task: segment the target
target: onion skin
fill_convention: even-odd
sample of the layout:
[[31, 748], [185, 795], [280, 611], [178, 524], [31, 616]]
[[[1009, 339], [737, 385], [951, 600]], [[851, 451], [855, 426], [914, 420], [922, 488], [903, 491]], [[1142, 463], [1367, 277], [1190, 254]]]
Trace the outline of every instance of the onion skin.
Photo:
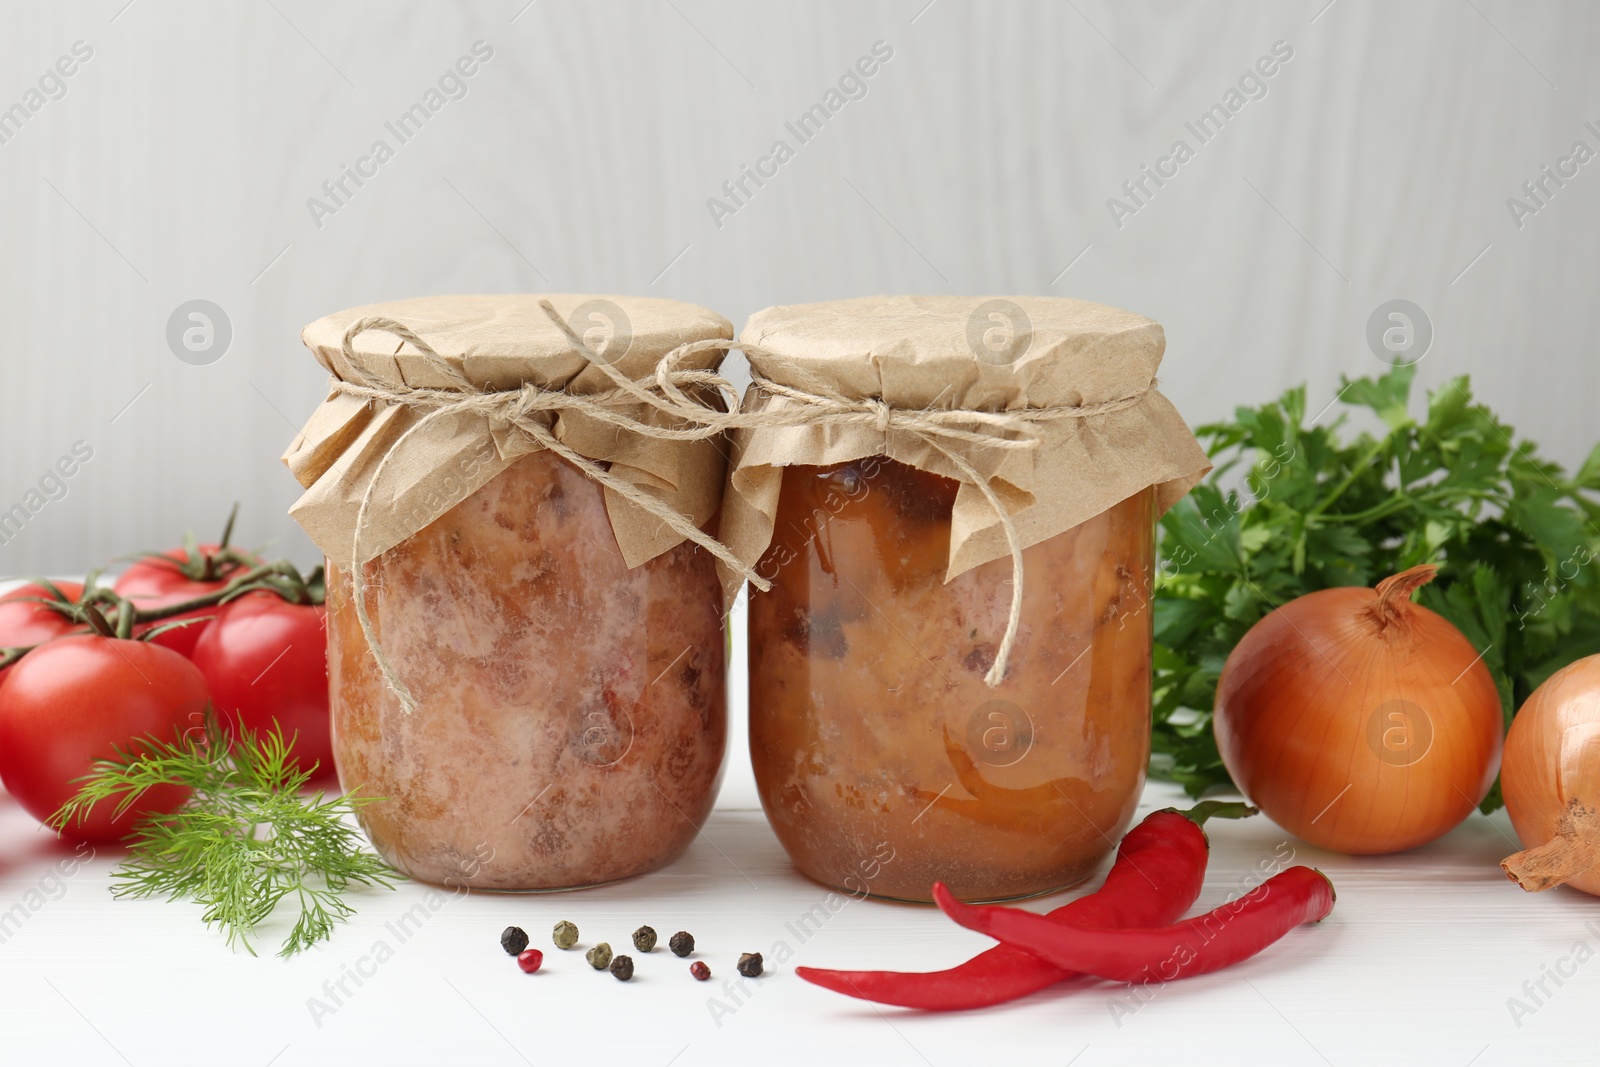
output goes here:
[[[1600, 655], [1591, 655], [1558, 671], [1537, 688], [1516, 715], [1506, 740], [1502, 784], [1507, 810], [1519, 840], [1530, 850], [1538, 850], [1556, 838], [1558, 825], [1573, 803], [1592, 811], [1600, 805]], [[1525, 888], [1535, 890], [1561, 883], [1600, 897], [1600, 869], [1590, 866], [1573, 875], [1540, 884], [1525, 875], [1528, 853], [1518, 853], [1503, 864], [1510, 876]]]
[[1285, 604], [1256, 623], [1230, 655], [1219, 682], [1213, 728], [1225, 766], [1245, 794], [1280, 826], [1313, 845], [1349, 854], [1384, 854], [1412, 848], [1437, 838], [1464, 820], [1491, 789], [1501, 762], [1503, 717], [1499, 692], [1477, 649], [1444, 618], [1408, 600], [1437, 570], [1425, 564], [1380, 583], [1379, 589], [1348, 587], [1317, 591]]

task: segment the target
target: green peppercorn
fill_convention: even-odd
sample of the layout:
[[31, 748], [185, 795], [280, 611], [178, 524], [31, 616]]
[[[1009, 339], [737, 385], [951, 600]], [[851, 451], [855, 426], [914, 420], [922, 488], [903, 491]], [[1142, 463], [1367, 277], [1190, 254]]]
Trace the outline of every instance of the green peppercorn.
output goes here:
[[604, 970], [608, 968], [613, 960], [612, 950], [608, 943], [602, 942], [595, 946], [586, 953], [586, 959], [595, 970]]
[[680, 957], [686, 957], [694, 951], [695, 941], [694, 936], [686, 931], [680, 931], [671, 936], [669, 943], [669, 948], [676, 955]]
[[529, 940], [525, 931], [518, 926], [508, 926], [503, 932], [500, 938], [500, 943], [505, 952], [509, 955], [517, 955], [526, 949]]
[[562, 949], [571, 949], [577, 944], [579, 936], [578, 928], [572, 923], [568, 921], [561, 921], [556, 924], [553, 930], [553, 940], [555, 945]]
[[737, 966], [738, 973], [745, 977], [751, 978], [758, 977], [763, 973], [763, 958], [761, 953], [743, 953], [740, 957]]
[[651, 952], [657, 943], [657, 932], [651, 927], [645, 924], [632, 933], [632, 942], [638, 951], [646, 953]]
[[634, 976], [634, 963], [629, 955], [618, 955], [610, 963], [610, 973], [620, 981], [628, 981]]

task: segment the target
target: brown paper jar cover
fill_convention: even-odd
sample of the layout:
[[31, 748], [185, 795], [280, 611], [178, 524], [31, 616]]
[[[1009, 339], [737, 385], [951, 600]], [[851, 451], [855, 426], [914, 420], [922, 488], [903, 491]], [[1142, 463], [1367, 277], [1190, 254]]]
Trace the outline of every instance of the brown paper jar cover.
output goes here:
[[[343, 786], [380, 799], [361, 809], [361, 824], [384, 859], [413, 877], [449, 886], [508, 891], [558, 890], [605, 883], [658, 868], [683, 852], [708, 814], [722, 774], [726, 727], [724, 606], [712, 556], [690, 541], [659, 536], [660, 520], [641, 516], [559, 455], [479, 416], [443, 416], [414, 435], [386, 472], [368, 514], [379, 530], [362, 571], [365, 602], [377, 640], [418, 706], [407, 712], [380, 673], [355, 611], [350, 532], [366, 482], [385, 450], [419, 417], [414, 409], [332, 392], [285, 459], [309, 489], [293, 512], [328, 555], [328, 653], [335, 760]], [[404, 324], [477, 385], [504, 390], [526, 382], [583, 393], [606, 385], [530, 296], [429, 297], [352, 309], [307, 326], [304, 338], [324, 367], [340, 377], [352, 374], [340, 349], [347, 325], [363, 317], [382, 316]], [[553, 415], [555, 436], [587, 458], [606, 461], [704, 525], [713, 521], [725, 467], [711, 442], [673, 443], [586, 424], [568, 410]], [[552, 296], [551, 303], [596, 350], [634, 379], [649, 374], [662, 354], [686, 340], [731, 336], [727, 322], [710, 311], [661, 300]], [[392, 334], [374, 330], [359, 337], [355, 355], [365, 370], [384, 382], [449, 387], [449, 380]]]
[[[550, 389], [588, 395], [609, 388], [609, 379], [572, 345], [538, 305], [543, 298], [617, 370], [636, 380], [651, 374], [664, 354], [686, 342], [733, 336], [730, 322], [714, 312], [686, 303], [654, 298], [568, 294], [505, 294], [422, 297], [361, 306], [325, 316], [303, 329], [303, 342], [333, 377], [356, 381], [342, 351], [346, 329], [361, 318], [384, 317], [405, 324], [479, 388], [513, 389], [526, 381]], [[524, 435], [469, 412], [440, 417], [404, 441], [403, 453], [390, 457], [361, 538], [362, 555], [371, 558], [427, 525], [537, 446]], [[306, 491], [290, 512], [324, 553], [335, 562], [351, 563], [355, 517], [377, 464], [419, 417], [414, 410], [331, 391], [282, 458]], [[553, 418], [554, 436], [589, 459], [611, 463], [611, 472], [651, 491], [699, 525], [710, 519], [720, 499], [725, 462], [718, 441], [664, 441], [619, 431], [573, 411]], [[387, 385], [451, 388], [418, 350], [380, 329], [356, 336], [352, 351], [360, 370]], [[673, 547], [683, 538], [609, 489], [605, 504], [625, 560], [635, 566]], [[724, 353], [707, 350], [684, 360], [684, 369], [715, 369]]]
[[[1158, 322], [1127, 311], [1074, 299], [1047, 297], [878, 296], [819, 303], [771, 307], [753, 314], [740, 334], [753, 369], [783, 385], [803, 386], [790, 364], [855, 398], [877, 398], [901, 409], [939, 408], [991, 411], [1129, 403], [1110, 414], [1038, 424], [1044, 440], [1033, 450], [971, 449], [965, 455], [1008, 506], [1024, 547], [1082, 523], [1146, 487], [1153, 487], [1158, 514], [1177, 502], [1211, 467], [1184, 419], [1154, 385], [1166, 342]], [[959, 476], [948, 460], [908, 432], [819, 425], [740, 429], [733, 433], [735, 450], [721, 527], [722, 539], [747, 564], [760, 560], [770, 540], [783, 467], [795, 464], [825, 465], [882, 455], [949, 478]], [[1009, 552], [999, 521], [975, 486], [961, 485], [955, 500], [947, 573], [951, 577]], [[780, 408], [790, 402], [752, 386], [745, 398], [745, 411]]]
[[[1209, 469], [1205, 456], [1171, 405], [1152, 388], [1164, 341], [1159, 324], [1128, 312], [1065, 299], [895, 297], [769, 309], [753, 316], [743, 333], [756, 373], [797, 388], [807, 372], [853, 398], [880, 397], [899, 408], [940, 407], [1015, 410], [1027, 406], [1104, 406], [1105, 413], [1044, 423], [1040, 445], [1024, 453], [972, 446], [963, 455], [995, 487], [1024, 541], [1022, 616], [1010, 659], [997, 687], [984, 684], [1004, 630], [1015, 574], [991, 507], [943, 456], [909, 431], [860, 425], [741, 429], [724, 510], [723, 538], [773, 586], [749, 595], [751, 757], [763, 806], [777, 835], [803, 874], [853, 894], [926, 901], [936, 879], [967, 900], [1012, 899], [1064, 888], [1089, 875], [1127, 825], [1137, 807], [1149, 751], [1151, 616], [1155, 518]], [[791, 402], [751, 388], [745, 408]]]

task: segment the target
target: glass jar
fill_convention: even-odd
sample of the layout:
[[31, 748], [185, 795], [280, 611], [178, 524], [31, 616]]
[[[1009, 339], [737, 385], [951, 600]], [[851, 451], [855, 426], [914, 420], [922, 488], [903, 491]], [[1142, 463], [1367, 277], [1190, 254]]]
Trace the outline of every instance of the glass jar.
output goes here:
[[329, 563], [328, 636], [334, 750], [342, 785], [381, 799], [362, 809], [361, 823], [380, 854], [401, 871], [424, 881], [492, 890], [553, 890], [598, 885], [657, 869], [683, 852], [710, 811], [721, 777], [725, 744], [725, 643], [720, 585], [712, 557], [687, 541], [630, 570], [619, 551], [601, 487], [550, 451], [527, 454], [433, 522], [364, 566], [367, 607], [379, 641], [420, 705], [408, 714], [387, 689], [364, 638], [354, 607], [349, 573]]
[[1021, 625], [1004, 680], [992, 690], [983, 683], [1006, 625], [1012, 579], [1010, 558], [994, 559], [945, 581], [957, 483], [878, 455], [838, 465], [784, 467], [771, 543], [758, 569], [773, 588], [750, 593], [750, 746], [760, 796], [771, 826], [803, 874], [826, 884], [891, 899], [926, 902], [935, 879], [969, 901], [1012, 899], [1064, 889], [1086, 878], [1128, 826], [1141, 793], [1149, 753], [1155, 488], [1142, 489], [1094, 517], [1027, 548]]

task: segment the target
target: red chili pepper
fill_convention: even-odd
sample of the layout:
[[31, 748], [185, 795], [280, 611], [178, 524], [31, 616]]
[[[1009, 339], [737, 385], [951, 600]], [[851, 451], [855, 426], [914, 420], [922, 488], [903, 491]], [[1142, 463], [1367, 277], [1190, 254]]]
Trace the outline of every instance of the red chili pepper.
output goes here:
[[1242, 896], [1202, 916], [1162, 927], [1112, 929], [1065, 926], [1038, 914], [1003, 906], [974, 906], [960, 903], [941, 882], [933, 884], [933, 896], [943, 911], [958, 923], [1027, 951], [1056, 966], [1114, 981], [1165, 981], [1207, 973], [1251, 957], [1300, 924], [1320, 921], [1330, 913], [1336, 896], [1331, 881], [1319, 870], [1295, 865]]
[[[1205, 801], [1187, 812], [1165, 809], [1152, 813], [1124, 837], [1102, 888], [1058, 908], [1042, 918], [1050, 922], [1109, 927], [1164, 925], [1180, 918], [1200, 895], [1209, 845], [1201, 825], [1210, 817], [1243, 818], [1257, 812], [1244, 804]], [[1023, 949], [999, 945], [954, 968], [932, 972], [852, 971], [797, 967], [796, 975], [824, 988], [869, 1001], [931, 1011], [966, 1010], [1005, 1002], [1037, 992], [1075, 973], [1043, 961]]]

